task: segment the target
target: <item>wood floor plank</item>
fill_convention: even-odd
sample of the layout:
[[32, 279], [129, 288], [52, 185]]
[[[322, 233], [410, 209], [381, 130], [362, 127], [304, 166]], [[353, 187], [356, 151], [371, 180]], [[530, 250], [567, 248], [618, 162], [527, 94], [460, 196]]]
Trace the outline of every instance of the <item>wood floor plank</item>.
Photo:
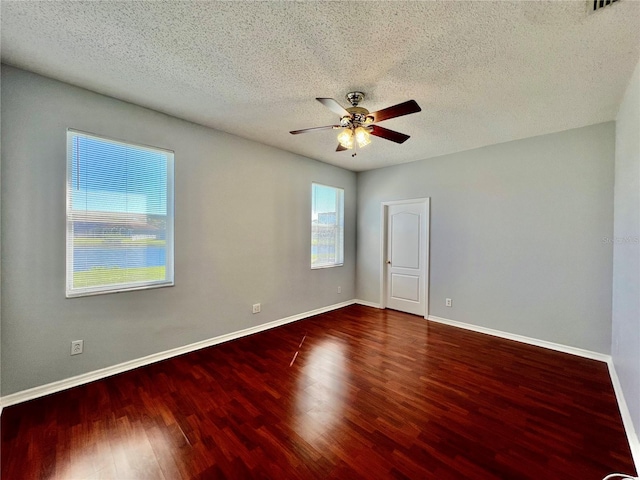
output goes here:
[[1, 451], [2, 479], [203, 479], [222, 478], [353, 479], [360, 478], [518, 480], [600, 479], [615, 470], [636, 474], [606, 364], [431, 322], [403, 313], [355, 305], [168, 360], [5, 409], [2, 414]]

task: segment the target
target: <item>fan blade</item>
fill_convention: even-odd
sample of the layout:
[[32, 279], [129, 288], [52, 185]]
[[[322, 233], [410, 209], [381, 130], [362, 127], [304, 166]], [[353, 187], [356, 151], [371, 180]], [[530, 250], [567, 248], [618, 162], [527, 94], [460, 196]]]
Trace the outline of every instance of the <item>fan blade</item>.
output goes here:
[[336, 147], [336, 152], [344, 151], [349, 150], [343, 146], [339, 142], [337, 149]]
[[386, 120], [397, 117], [403, 116], [409, 114], [416, 113], [421, 111], [421, 109], [415, 100], [409, 100], [409, 101], [374, 112], [369, 114], [374, 117], [374, 123], [380, 122]]
[[291, 131], [289, 132], [294, 135], [311, 131], [320, 130], [331, 129], [335, 129], [340, 128], [340, 125], [328, 125], [330, 126], [314, 127], [310, 128]]
[[370, 130], [371, 135], [377, 136], [400, 144], [403, 143], [411, 137], [405, 134], [384, 128], [376, 125], [371, 125]]
[[351, 117], [351, 114], [345, 109], [335, 100], [331, 98], [316, 98], [317, 102], [318, 101], [331, 110], [342, 117], [347, 116]]

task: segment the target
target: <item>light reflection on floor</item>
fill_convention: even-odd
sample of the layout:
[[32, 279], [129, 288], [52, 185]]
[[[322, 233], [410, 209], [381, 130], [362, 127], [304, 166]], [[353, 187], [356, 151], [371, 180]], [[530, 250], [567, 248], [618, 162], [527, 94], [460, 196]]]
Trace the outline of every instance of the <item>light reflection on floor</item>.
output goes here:
[[[65, 469], [56, 471], [51, 478], [60, 479], [85, 479], [89, 480], [107, 478], [138, 478], [145, 476], [153, 475], [153, 470], [149, 466], [156, 467], [156, 455], [153, 448], [169, 452], [172, 448], [171, 439], [167, 437], [169, 431], [162, 429], [155, 429], [153, 439], [154, 447], [152, 447], [148, 434], [141, 425], [132, 425], [127, 422], [118, 421], [115, 423], [97, 422], [100, 426], [95, 425], [90, 428], [98, 428], [103, 434], [97, 443], [95, 434], [78, 435], [72, 449], [69, 461], [64, 463]], [[84, 438], [91, 440], [85, 443]]]
[[309, 351], [302, 351], [297, 360], [303, 363], [297, 382], [296, 411], [295, 409], [297, 433], [308, 442], [313, 445], [319, 436], [330, 431], [336, 423], [340, 421], [344, 412], [347, 390], [347, 378], [348, 374], [346, 352], [348, 347], [345, 343], [335, 339], [326, 339], [316, 343], [311, 342], [305, 343]]

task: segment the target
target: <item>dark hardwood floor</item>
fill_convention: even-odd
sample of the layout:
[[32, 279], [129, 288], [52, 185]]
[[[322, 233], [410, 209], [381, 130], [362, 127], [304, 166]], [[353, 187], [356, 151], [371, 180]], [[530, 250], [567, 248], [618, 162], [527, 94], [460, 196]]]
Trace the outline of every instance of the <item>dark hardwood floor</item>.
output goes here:
[[476, 479], [597, 480], [614, 471], [635, 472], [606, 364], [430, 322], [411, 315], [359, 306], [353, 306], [162, 362], [5, 409], [2, 414], [2, 479], [158, 479], [271, 478], [276, 479], [355, 478]]

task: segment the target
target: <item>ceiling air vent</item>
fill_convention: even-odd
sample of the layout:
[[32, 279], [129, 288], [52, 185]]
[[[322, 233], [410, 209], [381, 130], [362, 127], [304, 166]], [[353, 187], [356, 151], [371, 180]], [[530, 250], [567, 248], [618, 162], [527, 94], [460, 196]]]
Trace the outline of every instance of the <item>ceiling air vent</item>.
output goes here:
[[611, 5], [620, 0], [588, 0], [587, 2], [589, 10], [593, 12], [597, 11], [603, 8]]

